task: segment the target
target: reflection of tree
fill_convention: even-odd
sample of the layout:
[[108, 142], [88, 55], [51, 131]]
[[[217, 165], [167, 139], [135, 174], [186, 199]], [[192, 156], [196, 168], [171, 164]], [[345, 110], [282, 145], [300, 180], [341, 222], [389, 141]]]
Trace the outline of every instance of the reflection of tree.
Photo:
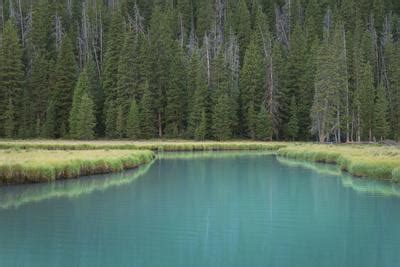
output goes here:
[[131, 171], [128, 171], [116, 174], [111, 174], [99, 175], [72, 180], [59, 181], [47, 184], [27, 185], [23, 185], [8, 187], [4, 187], [0, 188], [0, 209], [17, 208], [28, 203], [37, 202], [54, 198], [76, 198], [82, 195], [89, 194], [96, 191], [104, 191], [112, 187], [117, 187], [128, 184], [145, 174], [151, 167], [152, 163], [150, 163]]
[[282, 164], [286, 166], [293, 167], [300, 167], [312, 170], [320, 174], [340, 177], [342, 185], [346, 187], [350, 188], [359, 193], [365, 193], [377, 195], [390, 196], [400, 196], [400, 186], [389, 182], [373, 180], [368, 179], [356, 178], [348, 174], [342, 172], [338, 166], [336, 165], [308, 162], [298, 160], [286, 159], [288, 158], [277, 157], [278, 161]]

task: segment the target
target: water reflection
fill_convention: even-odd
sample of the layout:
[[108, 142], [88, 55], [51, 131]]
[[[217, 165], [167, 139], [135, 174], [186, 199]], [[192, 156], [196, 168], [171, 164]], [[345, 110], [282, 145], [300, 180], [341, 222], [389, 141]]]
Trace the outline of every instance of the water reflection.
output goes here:
[[90, 176], [72, 180], [64, 180], [46, 184], [20, 185], [0, 187], [0, 209], [18, 208], [22, 205], [34, 202], [38, 202], [54, 198], [59, 198], [63, 197], [68, 198], [75, 198], [85, 194], [89, 194], [96, 191], [103, 191], [113, 187], [119, 187], [130, 183], [146, 173], [149, 169], [154, 161], [150, 163], [133, 170], [126, 171], [121, 173]]
[[390, 196], [400, 196], [400, 185], [396, 184], [386, 181], [382, 181], [363, 178], [357, 178], [350, 175], [340, 170], [339, 166], [331, 164], [326, 164], [303, 161], [299, 160], [295, 160], [282, 157], [277, 157], [277, 160], [282, 164], [286, 166], [295, 167], [299, 167], [309, 169], [322, 175], [335, 176], [340, 177], [341, 184], [345, 187], [350, 188], [360, 193], [365, 193], [377, 195]]

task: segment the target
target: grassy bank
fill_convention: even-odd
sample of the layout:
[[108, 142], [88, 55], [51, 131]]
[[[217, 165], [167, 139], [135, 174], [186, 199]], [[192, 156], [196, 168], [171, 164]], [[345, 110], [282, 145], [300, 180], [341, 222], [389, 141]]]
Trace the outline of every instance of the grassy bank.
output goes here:
[[61, 141], [47, 140], [24, 140], [16, 141], [0, 140], [0, 149], [32, 149], [55, 150], [87, 150], [110, 149], [141, 150], [143, 149], [157, 151], [209, 151], [232, 150], [268, 150], [275, 151], [287, 145], [287, 143], [281, 142], [263, 142], [241, 141], [220, 142], [208, 141], [204, 142], [184, 141], [112, 141], [73, 141], [65, 140]]
[[47, 182], [59, 179], [66, 179], [87, 175], [114, 172], [136, 167], [149, 162], [153, 160], [154, 156], [153, 152], [145, 150], [138, 151], [122, 150], [82, 150], [78, 151], [58, 150], [0, 150], [0, 184], [34, 183], [35, 182]]
[[355, 176], [362, 177], [369, 177], [378, 179], [391, 180], [396, 182], [400, 182], [400, 149], [394, 147], [367, 145], [328, 145], [306, 144], [294, 144], [278, 150], [278, 155], [291, 158], [317, 162], [332, 163], [339, 165], [342, 170], [346, 171]]

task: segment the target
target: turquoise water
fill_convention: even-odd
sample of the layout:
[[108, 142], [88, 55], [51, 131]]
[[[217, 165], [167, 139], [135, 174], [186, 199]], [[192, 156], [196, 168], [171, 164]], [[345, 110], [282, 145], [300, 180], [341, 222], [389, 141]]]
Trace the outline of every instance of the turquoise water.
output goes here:
[[161, 266], [165, 267], [192, 266], [222, 267], [227, 266], [296, 266], [300, 267], [343, 266], [359, 267], [378, 266], [400, 266], [400, 189], [394, 185], [355, 179], [341, 174], [334, 167], [297, 163], [267, 155], [240, 153], [215, 153], [211, 154], [178, 154], [178, 159], [171, 156], [156, 161], [148, 167], [120, 174], [92, 177], [46, 185], [15, 186], [0, 189], [0, 266]]

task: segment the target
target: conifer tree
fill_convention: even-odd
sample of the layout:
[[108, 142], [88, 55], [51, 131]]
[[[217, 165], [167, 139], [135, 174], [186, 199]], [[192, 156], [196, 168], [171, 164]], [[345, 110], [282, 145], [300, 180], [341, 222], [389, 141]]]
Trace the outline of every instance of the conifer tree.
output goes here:
[[19, 125], [18, 125], [21, 120], [21, 111], [22, 105], [21, 101], [24, 83], [24, 76], [22, 60], [22, 53], [16, 28], [11, 18], [5, 25], [3, 37], [0, 49], [0, 136], [2, 135], [8, 137], [15, 137], [17, 133]]
[[374, 128], [373, 133], [374, 137], [377, 141], [385, 139], [388, 135], [389, 131], [389, 125], [387, 117], [388, 111], [388, 104], [385, 93], [385, 89], [380, 85], [377, 90], [376, 101], [375, 100], [374, 121]]
[[246, 52], [244, 62], [240, 78], [241, 98], [243, 109], [245, 115], [244, 117], [248, 135], [253, 139], [255, 138], [256, 116], [257, 118], [258, 108], [261, 103], [263, 96], [263, 90], [266, 80], [265, 73], [263, 69], [263, 58], [261, 53], [261, 49], [259, 45], [259, 41], [256, 34], [254, 34]]
[[293, 96], [291, 100], [289, 115], [289, 120], [287, 126], [287, 133], [289, 139], [290, 137], [290, 140], [294, 140], [297, 139], [299, 130], [298, 115], [298, 111], [295, 97]]
[[134, 98], [131, 102], [130, 108], [127, 119], [126, 126], [126, 136], [130, 139], [138, 139], [141, 135], [140, 122], [140, 117], [139, 108], [137, 104], [135, 99]]
[[55, 105], [54, 101], [50, 100], [48, 103], [46, 111], [45, 121], [43, 126], [41, 130], [41, 134], [40, 135], [46, 138], [55, 138], [56, 117], [56, 115]]
[[233, 131], [233, 127], [232, 116], [230, 107], [232, 104], [231, 100], [228, 94], [224, 93], [218, 99], [214, 109], [213, 116], [213, 128], [214, 136], [217, 140], [221, 141], [226, 140], [232, 138]]
[[83, 140], [89, 140], [93, 139], [95, 135], [94, 131], [96, 122], [96, 119], [94, 113], [94, 104], [89, 96], [86, 91], [82, 97], [80, 103], [79, 112], [77, 120], [77, 138]]
[[121, 49], [123, 44], [123, 36], [124, 30], [123, 19], [120, 13], [116, 11], [112, 17], [109, 33], [107, 37], [107, 49], [104, 57], [103, 80], [102, 79], [105, 100], [104, 104], [105, 124], [105, 133], [108, 138], [116, 137], [116, 117], [118, 112], [115, 109], [117, 104], [118, 94], [118, 65], [120, 58]]
[[89, 69], [84, 69], [81, 73], [74, 91], [72, 106], [69, 116], [69, 136], [72, 138], [78, 138], [78, 132], [79, 128], [78, 123], [78, 119], [80, 115], [80, 111], [82, 98], [84, 94], [88, 94], [89, 86], [89, 82], [87, 73]]
[[165, 110], [166, 124], [166, 134], [171, 137], [177, 137], [183, 134], [184, 130], [184, 125], [186, 121], [186, 117], [185, 117], [187, 105], [186, 104], [186, 98], [187, 94], [186, 85], [187, 87], [186, 79], [186, 75], [182, 49], [175, 42], [172, 54], [170, 56], [172, 57], [171, 62], [169, 85], [166, 91], [166, 99], [167, 101]]
[[194, 138], [197, 140], [205, 140], [206, 136], [207, 136], [208, 128], [207, 118], [205, 110], [204, 109], [201, 113], [200, 121], [198, 125], [195, 129], [195, 131]]
[[265, 106], [261, 105], [260, 111], [257, 115], [256, 130], [256, 139], [264, 141], [268, 140], [272, 140], [272, 125], [269, 114]]
[[209, 111], [209, 93], [207, 83], [207, 76], [205, 68], [197, 52], [192, 59], [192, 66], [194, 74], [193, 81], [191, 86], [194, 87], [194, 91], [193, 98], [190, 105], [190, 112], [188, 124], [188, 133], [190, 137], [194, 137], [197, 139], [204, 139], [208, 135], [209, 129], [207, 114]]
[[68, 132], [68, 123], [69, 115], [72, 105], [72, 99], [76, 81], [77, 69], [75, 59], [71, 42], [68, 36], [64, 36], [58, 56], [53, 78], [54, 82], [53, 96], [52, 98], [54, 102], [55, 106], [56, 122], [56, 127], [55, 129], [56, 133], [56, 137], [64, 137]]
[[141, 128], [141, 137], [146, 139], [149, 138], [154, 138], [156, 135], [157, 131], [156, 126], [156, 122], [154, 106], [154, 96], [150, 90], [149, 86], [147, 82], [145, 82], [145, 83], [140, 86], [142, 86], [143, 96], [141, 100], [140, 115], [141, 113], [141, 120], [140, 124]]
[[360, 101], [360, 109], [361, 125], [362, 139], [372, 141], [373, 128], [374, 118], [374, 103], [375, 91], [373, 83], [373, 72], [370, 64], [368, 62], [362, 64], [361, 69], [361, 78], [359, 88], [357, 89]]

